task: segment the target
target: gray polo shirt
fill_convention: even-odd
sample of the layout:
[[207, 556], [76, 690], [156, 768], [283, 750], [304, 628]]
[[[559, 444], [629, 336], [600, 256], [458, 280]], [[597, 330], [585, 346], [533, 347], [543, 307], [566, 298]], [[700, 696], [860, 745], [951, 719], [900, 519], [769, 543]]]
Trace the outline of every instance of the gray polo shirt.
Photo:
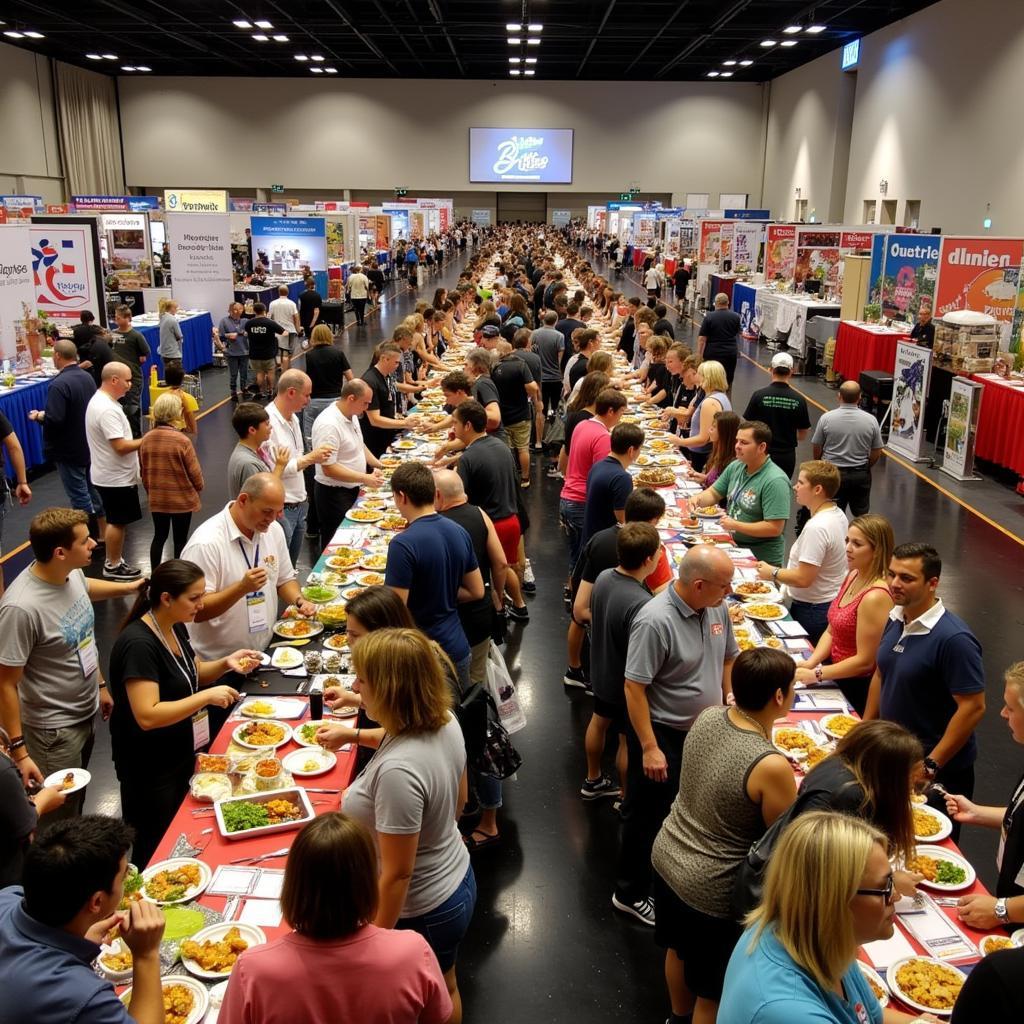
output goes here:
[[856, 406], [844, 404], [822, 415], [817, 424], [812, 439], [812, 445], [822, 445], [822, 458], [841, 468], [861, 468], [868, 464], [871, 451], [883, 447], [879, 424], [875, 417]]
[[687, 732], [700, 713], [708, 707], [723, 704], [722, 677], [724, 662], [735, 658], [739, 652], [725, 602], [716, 607], [695, 611], [679, 596], [674, 582], [637, 612], [631, 629], [624, 678], [646, 686], [651, 720]]

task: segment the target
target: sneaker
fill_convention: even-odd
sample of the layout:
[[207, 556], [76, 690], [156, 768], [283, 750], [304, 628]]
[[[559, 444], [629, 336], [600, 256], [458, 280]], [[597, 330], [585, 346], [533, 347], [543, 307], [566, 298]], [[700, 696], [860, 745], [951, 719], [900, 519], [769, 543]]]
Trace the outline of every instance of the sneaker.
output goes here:
[[523, 622], [528, 622], [530, 617], [528, 608], [525, 605], [521, 607], [517, 607], [513, 605], [506, 605], [507, 615], [514, 621]]
[[566, 687], [585, 689], [589, 689], [589, 682], [581, 666], [574, 667], [570, 666], [565, 671], [563, 678], [563, 683]]
[[528, 479], [523, 479], [520, 483], [520, 488], [524, 490], [529, 489], [531, 485], [531, 481]]
[[535, 589], [535, 577], [532, 569], [532, 565], [530, 559], [526, 557], [524, 567], [523, 580], [524, 584], [534, 584], [534, 591]]
[[632, 903], [626, 903], [622, 901], [613, 892], [612, 905], [621, 912], [631, 915], [643, 924], [654, 927], [655, 923], [655, 909], [654, 900], [650, 898], [642, 898]]
[[563, 474], [558, 469], [557, 464], [552, 464], [547, 468], [546, 474], [548, 478], [557, 479], [564, 479]]
[[129, 565], [122, 560], [119, 565], [113, 566], [106, 562], [104, 563], [103, 572], [103, 577], [120, 581], [128, 581], [137, 579], [142, 575], [142, 571], [137, 567]]
[[605, 797], [618, 797], [621, 791], [619, 787], [606, 775], [602, 774], [597, 780], [585, 779], [580, 789], [580, 793], [584, 800], [593, 800]]
[[543, 444], [533, 444], [531, 450], [535, 453], [543, 453], [545, 449]]
[[524, 594], [528, 594], [532, 595], [537, 593], [537, 586], [535, 581], [523, 579], [525, 580], [521, 584], [521, 589]]

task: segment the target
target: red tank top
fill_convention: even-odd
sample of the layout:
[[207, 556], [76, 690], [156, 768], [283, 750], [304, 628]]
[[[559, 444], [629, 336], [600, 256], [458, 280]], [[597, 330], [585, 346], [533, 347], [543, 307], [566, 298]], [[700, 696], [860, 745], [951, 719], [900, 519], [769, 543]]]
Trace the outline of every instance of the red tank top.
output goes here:
[[[832, 644], [830, 660], [834, 664], [854, 656], [857, 651], [856, 638], [858, 607], [865, 595], [876, 589], [888, 591], [886, 587], [877, 585], [868, 587], [859, 593], [849, 605], [841, 608], [840, 604], [851, 583], [857, 578], [858, 573], [854, 571], [849, 574], [828, 610], [828, 620], [832, 638]], [[873, 673], [875, 667], [873, 663], [867, 675]]]

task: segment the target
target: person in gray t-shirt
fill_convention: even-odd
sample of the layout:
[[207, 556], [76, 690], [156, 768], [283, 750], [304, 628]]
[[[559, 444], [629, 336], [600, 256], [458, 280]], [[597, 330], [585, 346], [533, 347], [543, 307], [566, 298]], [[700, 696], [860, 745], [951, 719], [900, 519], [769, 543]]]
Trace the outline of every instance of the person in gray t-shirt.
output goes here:
[[725, 601], [731, 590], [734, 567], [726, 552], [713, 546], [699, 545], [691, 549], [680, 564], [678, 580], [638, 611], [631, 628], [625, 670], [625, 692], [630, 727], [627, 733], [627, 796], [623, 809], [624, 829], [613, 906], [653, 925], [653, 906], [649, 901], [652, 844], [678, 790], [683, 745], [687, 731], [703, 709], [723, 703], [730, 690], [731, 665], [739, 653]]
[[[271, 430], [269, 416], [263, 406], [254, 402], [242, 402], [236, 407], [232, 417], [232, 425], [239, 437], [239, 441], [230, 454], [227, 467], [228, 493], [232, 500], [236, 498], [245, 482], [252, 475], [270, 471], [280, 478], [288, 459], [276, 458], [274, 466], [268, 466], [261, 454], [261, 448], [269, 442]], [[290, 458], [290, 453], [282, 451], [282, 457], [286, 455]]]

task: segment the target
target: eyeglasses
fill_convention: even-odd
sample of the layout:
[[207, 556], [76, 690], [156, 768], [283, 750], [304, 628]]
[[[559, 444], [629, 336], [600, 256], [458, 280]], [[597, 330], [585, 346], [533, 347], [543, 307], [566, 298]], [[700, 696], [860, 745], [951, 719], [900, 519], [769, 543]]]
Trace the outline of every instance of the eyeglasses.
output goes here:
[[855, 894], [867, 896], [882, 897], [886, 903], [891, 901], [894, 891], [894, 877], [891, 872], [887, 878], [885, 887], [881, 889], [857, 889]]

